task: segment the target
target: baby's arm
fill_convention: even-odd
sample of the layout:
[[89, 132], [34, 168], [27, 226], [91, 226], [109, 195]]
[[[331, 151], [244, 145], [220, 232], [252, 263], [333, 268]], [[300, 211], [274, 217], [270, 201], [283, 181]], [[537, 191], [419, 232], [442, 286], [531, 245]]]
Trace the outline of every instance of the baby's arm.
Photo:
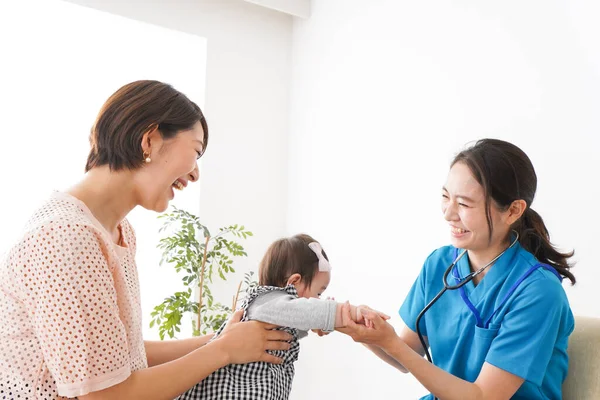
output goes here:
[[[252, 320], [256, 320], [306, 331], [313, 329], [317, 329], [325, 331], [332, 331], [336, 328], [342, 326], [341, 309], [342, 304], [331, 300], [324, 300], [313, 298], [298, 298], [281, 291], [272, 291], [257, 297], [248, 309], [248, 318]], [[357, 319], [361, 317], [356, 311], [356, 307], [351, 306], [353, 319]]]

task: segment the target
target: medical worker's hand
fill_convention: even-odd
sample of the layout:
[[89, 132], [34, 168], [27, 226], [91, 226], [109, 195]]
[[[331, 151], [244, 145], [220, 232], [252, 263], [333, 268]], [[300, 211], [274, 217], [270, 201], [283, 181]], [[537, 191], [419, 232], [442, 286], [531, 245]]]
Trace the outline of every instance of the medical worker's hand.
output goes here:
[[393, 327], [380, 316], [378, 312], [368, 309], [359, 309], [366, 320], [369, 320], [371, 327], [359, 324], [353, 321], [349, 304], [345, 304], [342, 308], [342, 319], [344, 327], [335, 329], [350, 336], [354, 341], [367, 344], [382, 346], [392, 339], [397, 336]]

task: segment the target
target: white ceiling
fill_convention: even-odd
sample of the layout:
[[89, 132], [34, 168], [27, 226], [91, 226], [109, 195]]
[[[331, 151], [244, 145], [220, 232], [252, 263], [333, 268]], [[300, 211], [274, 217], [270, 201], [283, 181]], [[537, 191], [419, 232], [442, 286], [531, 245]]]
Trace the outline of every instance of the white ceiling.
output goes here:
[[296, 17], [307, 18], [310, 16], [311, 0], [244, 0], [244, 1], [255, 4], [278, 11], [286, 13]]

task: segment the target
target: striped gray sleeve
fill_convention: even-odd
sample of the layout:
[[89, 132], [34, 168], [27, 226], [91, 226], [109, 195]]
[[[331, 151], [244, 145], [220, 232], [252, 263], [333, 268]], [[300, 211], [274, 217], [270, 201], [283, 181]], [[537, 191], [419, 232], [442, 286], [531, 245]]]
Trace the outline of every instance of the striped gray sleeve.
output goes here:
[[333, 331], [335, 327], [335, 322], [337, 303], [332, 300], [324, 300], [313, 298], [308, 299], [295, 297], [283, 291], [273, 291], [264, 294], [256, 298], [248, 308], [248, 318], [252, 320], [256, 320], [274, 324], [285, 327], [295, 328], [303, 331], [307, 331], [311, 329], [320, 329], [324, 331]]

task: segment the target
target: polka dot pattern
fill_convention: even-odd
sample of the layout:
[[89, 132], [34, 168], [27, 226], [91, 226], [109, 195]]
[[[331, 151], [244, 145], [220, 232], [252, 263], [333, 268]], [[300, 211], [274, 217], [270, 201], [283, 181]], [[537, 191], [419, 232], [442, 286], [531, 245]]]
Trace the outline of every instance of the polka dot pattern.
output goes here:
[[82, 202], [67, 194], [55, 192], [49, 201], [34, 214], [20, 240], [0, 262], [0, 392], [0, 399], [49, 399], [72, 398], [122, 382], [134, 371], [147, 367], [143, 338], [139, 288], [135, 257], [135, 234], [126, 219], [120, 225], [124, 246], [114, 244], [109, 235]]

